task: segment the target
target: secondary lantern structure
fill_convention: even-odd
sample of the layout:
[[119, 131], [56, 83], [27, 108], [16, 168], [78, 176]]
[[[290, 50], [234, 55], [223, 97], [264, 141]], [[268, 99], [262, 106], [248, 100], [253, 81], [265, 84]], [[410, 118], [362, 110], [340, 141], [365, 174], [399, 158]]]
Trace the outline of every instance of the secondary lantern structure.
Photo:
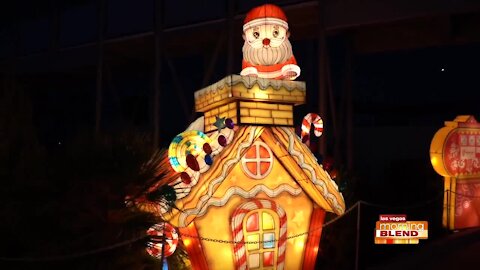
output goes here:
[[455, 120], [445, 122], [445, 127], [442, 128], [435, 134], [431, 144], [430, 151], [431, 162], [436, 172], [444, 177], [444, 188], [445, 192], [444, 197], [443, 226], [452, 229], [459, 229], [480, 226], [480, 125], [472, 115], [463, 115], [455, 117]]

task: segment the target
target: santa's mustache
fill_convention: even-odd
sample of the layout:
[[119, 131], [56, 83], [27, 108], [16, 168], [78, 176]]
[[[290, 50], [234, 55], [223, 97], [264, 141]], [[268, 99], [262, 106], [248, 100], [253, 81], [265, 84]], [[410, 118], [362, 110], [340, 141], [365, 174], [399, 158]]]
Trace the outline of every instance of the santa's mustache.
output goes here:
[[291, 58], [293, 54], [291, 45], [288, 39], [285, 39], [281, 45], [277, 47], [266, 47], [254, 48], [247, 42], [244, 43], [243, 50], [243, 55], [245, 60], [250, 63], [254, 65], [273, 65], [282, 63], [286, 61]]

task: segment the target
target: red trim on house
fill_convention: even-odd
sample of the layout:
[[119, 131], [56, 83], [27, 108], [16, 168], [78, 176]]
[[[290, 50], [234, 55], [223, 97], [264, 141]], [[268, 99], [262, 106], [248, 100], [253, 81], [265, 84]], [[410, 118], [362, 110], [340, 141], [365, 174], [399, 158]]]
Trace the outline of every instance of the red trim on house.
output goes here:
[[314, 207], [311, 218], [309, 229], [314, 231], [309, 232], [308, 239], [306, 245], [304, 257], [303, 267], [302, 269], [306, 270], [310, 269], [312, 270], [315, 268], [315, 264], [318, 252], [321, 236], [322, 230], [321, 226], [323, 225], [326, 213], [324, 209], [318, 207]]
[[208, 270], [208, 265], [205, 258], [199, 237], [198, 232], [194, 223], [195, 222], [191, 222], [188, 226], [183, 228], [179, 228], [181, 234], [189, 235], [194, 237], [187, 237], [183, 236], [182, 238], [184, 245], [189, 257], [191, 264], [193, 270]]

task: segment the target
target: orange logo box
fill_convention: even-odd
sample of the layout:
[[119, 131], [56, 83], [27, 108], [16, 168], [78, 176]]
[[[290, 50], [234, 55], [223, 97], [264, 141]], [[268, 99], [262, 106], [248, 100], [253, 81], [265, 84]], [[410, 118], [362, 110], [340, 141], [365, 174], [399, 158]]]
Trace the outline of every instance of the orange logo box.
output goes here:
[[406, 215], [380, 215], [380, 221], [376, 221], [375, 234], [375, 244], [418, 244], [420, 239], [428, 239], [428, 221], [406, 221]]

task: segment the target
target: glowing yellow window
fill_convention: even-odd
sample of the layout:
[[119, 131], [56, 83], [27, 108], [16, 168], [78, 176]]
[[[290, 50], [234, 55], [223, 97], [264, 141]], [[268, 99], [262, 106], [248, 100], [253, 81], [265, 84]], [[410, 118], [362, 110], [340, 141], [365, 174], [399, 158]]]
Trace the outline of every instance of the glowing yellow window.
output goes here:
[[276, 269], [277, 253], [278, 253], [277, 242], [279, 231], [279, 218], [276, 213], [268, 209], [261, 209], [257, 210], [253, 210], [245, 216], [243, 223], [243, 229], [246, 241], [247, 263], [249, 269], [253, 269], [272, 270]]

